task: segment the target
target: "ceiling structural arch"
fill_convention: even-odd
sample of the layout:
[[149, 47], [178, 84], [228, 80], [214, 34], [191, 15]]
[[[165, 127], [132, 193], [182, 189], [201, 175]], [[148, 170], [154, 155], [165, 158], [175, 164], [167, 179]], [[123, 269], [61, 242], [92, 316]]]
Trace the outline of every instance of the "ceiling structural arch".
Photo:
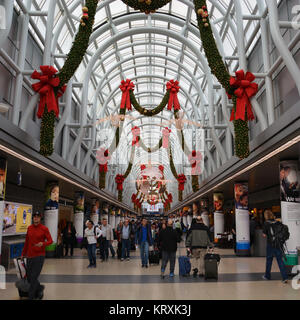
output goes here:
[[[86, 53], [80, 65], [68, 84], [67, 89], [61, 101], [62, 111], [56, 124], [54, 142], [56, 149], [61, 149], [61, 154], [64, 159], [94, 180], [99, 182], [98, 164], [96, 160], [96, 151], [103, 146], [102, 132], [109, 129], [114, 136], [114, 125], [110, 118], [118, 114], [122, 93], [119, 87], [121, 80], [132, 79], [135, 86], [134, 94], [140, 105], [149, 110], [156, 107], [164, 96], [167, 82], [172, 79], [179, 81], [180, 90], [178, 95], [181, 108], [187, 121], [197, 122], [199, 126], [184, 127], [183, 132], [189, 142], [194, 139], [198, 128], [204, 131], [204, 171], [199, 177], [200, 182], [207, 178], [233, 156], [233, 138], [235, 134], [233, 124], [229, 119], [233, 105], [215, 76], [211, 73], [201, 39], [193, 1], [185, 0], [173, 0], [155, 13], [146, 15], [127, 6], [118, 0], [107, 0], [98, 2], [93, 31], [90, 36]], [[287, 46], [279, 30], [285, 26], [291, 29], [291, 24], [278, 20], [277, 0], [241, 0], [207, 0], [211, 28], [222, 60], [231, 75], [239, 69], [248, 69], [250, 53], [259, 39], [262, 43], [263, 70], [253, 73], [258, 80], [260, 94], [264, 89], [266, 93], [266, 103], [261, 103], [262, 99], [252, 97], [251, 101], [256, 117], [255, 125], [261, 133], [275, 121], [273, 76], [281, 63], [286, 65], [299, 90], [300, 72], [291, 51], [300, 35], [295, 34]], [[21, 26], [24, 35], [31, 29], [35, 40], [43, 47], [42, 64], [52, 65], [60, 70], [75, 39], [82, 14], [83, 0], [34, 0], [30, 1], [16, 0], [14, 5], [20, 12], [23, 18]], [[135, 119], [120, 121], [119, 133], [122, 140], [116, 152], [126, 153], [130, 147], [131, 127], [140, 126], [143, 141], [153, 147], [152, 143], [160, 138], [163, 123], [169, 123], [172, 130], [170, 139], [174, 148], [174, 157], [186, 159], [189, 151], [184, 153], [180, 145], [181, 133], [177, 130], [173, 132], [174, 124], [168, 121], [174, 120], [174, 114], [165, 108], [160, 114], [152, 117], [143, 117], [134, 109], [127, 113], [129, 119], [132, 115]], [[32, 70], [25, 70], [24, 37], [20, 43], [21, 53], [15, 69], [17, 73], [15, 102], [17, 106], [12, 111], [12, 121], [25, 131], [30, 131], [29, 125], [40, 96], [33, 91], [27, 107], [20, 112], [21, 89], [24, 81], [30, 88]], [[272, 40], [279, 53], [278, 61], [272, 62], [268, 51]], [[116, 194], [116, 184], [112, 175], [108, 175], [107, 191]], [[162, 162], [168, 167], [168, 159], [163, 150], [156, 150], [152, 156], [157, 157], [163, 152]], [[136, 151], [135, 161], [147, 159], [147, 151]], [[130, 178], [137, 178], [140, 173], [136, 162]], [[124, 191], [124, 200], [130, 203], [130, 193], [134, 186]], [[13, 66], [11, 61], [0, 52], [1, 56]], [[176, 193], [176, 183], [169, 189]], [[172, 171], [166, 169], [169, 179]], [[192, 188], [188, 184], [187, 191]]]

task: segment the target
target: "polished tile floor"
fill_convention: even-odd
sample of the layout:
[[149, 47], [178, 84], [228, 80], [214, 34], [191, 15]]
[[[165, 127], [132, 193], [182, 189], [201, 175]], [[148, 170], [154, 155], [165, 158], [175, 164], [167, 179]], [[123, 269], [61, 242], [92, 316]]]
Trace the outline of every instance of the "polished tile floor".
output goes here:
[[[196, 300], [221, 300], [236, 299], [296, 300], [300, 299], [300, 291], [292, 288], [291, 281], [287, 284], [282, 284], [281, 279], [276, 261], [273, 262], [272, 273], [273, 280], [265, 282], [262, 278], [265, 267], [265, 258], [249, 257], [236, 257], [232, 249], [216, 249], [221, 256], [221, 261], [219, 267], [219, 280], [206, 280], [202, 278], [183, 278], [178, 276], [178, 265], [176, 261], [175, 278], [170, 280], [167, 276], [164, 280], [160, 280], [160, 266], [152, 265], [147, 269], [141, 268], [139, 256], [139, 250], [131, 252], [131, 260], [121, 262], [115, 258], [103, 263], [98, 259], [96, 269], [87, 269], [88, 262], [86, 250], [75, 249], [74, 256], [60, 259], [46, 259], [40, 278], [41, 283], [46, 284], [44, 299], [57, 300], [85, 299], [92, 300], [113, 300], [117, 299], [126, 300], [152, 299], [159, 300], [183, 300], [187, 299]], [[17, 278], [15, 269], [10, 269], [6, 275], [6, 290], [0, 290], [0, 300], [13, 300], [20, 298], [14, 284]]]

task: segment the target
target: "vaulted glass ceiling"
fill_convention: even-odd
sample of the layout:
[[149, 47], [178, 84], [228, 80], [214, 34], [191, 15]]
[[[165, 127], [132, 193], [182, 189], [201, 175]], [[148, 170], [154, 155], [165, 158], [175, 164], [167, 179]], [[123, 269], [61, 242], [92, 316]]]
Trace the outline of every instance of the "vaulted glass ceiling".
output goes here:
[[[135, 84], [135, 94], [140, 104], [147, 108], [153, 108], [159, 104], [166, 90], [166, 82], [176, 78], [180, 83], [179, 101], [187, 119], [195, 121], [204, 127], [209, 124], [209, 94], [213, 96], [213, 101], [217, 102], [221, 94], [216, 80], [209, 72], [202, 46], [192, 1], [184, 0], [173, 0], [154, 14], [148, 15], [132, 9], [119, 0], [99, 1], [91, 42], [85, 58], [75, 74], [74, 82], [88, 83], [87, 101], [87, 121], [94, 122], [117, 113], [120, 105], [121, 93], [119, 86], [122, 79], [132, 79]], [[154, 117], [141, 117], [139, 113], [133, 110], [130, 115], [134, 120], [128, 119], [124, 122], [120, 145], [111, 160], [112, 173], [124, 173], [130, 157], [131, 135], [131, 128], [138, 125], [141, 129], [141, 138], [148, 147], [155, 147], [161, 136], [162, 127], [168, 126], [172, 129], [171, 142], [177, 169], [182, 171], [188, 164], [187, 158], [182, 152], [174, 123], [168, 122], [174, 118], [174, 114], [166, 110]], [[62, 67], [78, 28], [82, 13], [81, 9], [85, 1], [77, 0], [32, 0], [32, 8], [39, 11], [47, 11], [50, 4], [55, 6], [51, 61], [57, 68]], [[208, 0], [208, 6], [215, 35], [219, 49], [231, 72], [237, 70], [239, 62], [237, 46], [237, 29], [234, 8], [236, 0]], [[168, 191], [177, 194], [177, 184], [170, 170], [168, 155], [163, 149], [151, 154], [141, 149], [136, 154], [132, 173], [127, 180], [124, 196], [125, 201], [130, 202], [131, 194], [135, 192], [135, 180], [139, 177], [141, 164], [150, 162], [164, 164]], [[257, 0], [238, 0], [244, 18], [243, 23], [246, 48], [246, 55], [250, 52], [261, 32], [256, 29], [258, 21], [247, 18], [258, 13], [265, 5], [263, 0], [262, 8], [258, 7]], [[98, 122], [96, 140], [91, 142], [90, 147], [95, 154], [98, 147], [108, 147], [113, 139], [115, 128], [110, 121]], [[184, 135], [190, 149], [195, 148], [192, 141], [196, 126], [184, 125]], [[46, 35], [45, 17], [36, 15], [33, 19], [42, 35]], [[111, 192], [115, 191], [114, 176], [110, 175], [107, 185]], [[79, 99], [83, 98], [83, 86], [77, 86], [74, 91]], [[89, 65], [91, 69], [91, 77], [87, 76], [86, 69]], [[214, 87], [210, 88], [207, 80], [210, 76]], [[43, 48], [43, 44], [35, 35], [37, 41]], [[83, 111], [85, 102], [81, 101]], [[185, 192], [191, 191], [190, 185]], [[214, 92], [208, 92], [214, 88]], [[124, 164], [121, 168], [120, 163]]]

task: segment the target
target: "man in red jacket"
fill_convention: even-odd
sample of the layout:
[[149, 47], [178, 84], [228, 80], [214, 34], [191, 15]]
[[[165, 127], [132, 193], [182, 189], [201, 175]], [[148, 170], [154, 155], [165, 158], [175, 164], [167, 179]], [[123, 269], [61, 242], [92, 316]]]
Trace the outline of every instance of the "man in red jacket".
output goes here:
[[41, 214], [37, 212], [33, 214], [33, 224], [29, 226], [27, 231], [25, 243], [22, 253], [22, 258], [25, 257], [27, 258], [27, 278], [30, 284], [28, 296], [29, 299], [39, 298], [40, 300], [43, 296], [43, 292], [44, 286], [40, 285], [38, 278], [41, 272], [44, 263], [45, 255], [45, 247], [53, 243], [52, 238], [49, 231], [47, 227], [41, 224]]

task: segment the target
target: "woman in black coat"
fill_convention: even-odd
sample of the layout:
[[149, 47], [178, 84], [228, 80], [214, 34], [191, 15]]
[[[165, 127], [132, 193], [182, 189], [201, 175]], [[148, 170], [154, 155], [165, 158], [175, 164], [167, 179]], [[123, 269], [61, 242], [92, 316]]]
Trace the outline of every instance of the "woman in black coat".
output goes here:
[[65, 248], [65, 256], [69, 255], [68, 254], [69, 246], [71, 249], [70, 255], [73, 256], [73, 249], [76, 242], [76, 230], [72, 222], [67, 222], [67, 224], [65, 228], [64, 228], [62, 232], [63, 234], [63, 241]]

